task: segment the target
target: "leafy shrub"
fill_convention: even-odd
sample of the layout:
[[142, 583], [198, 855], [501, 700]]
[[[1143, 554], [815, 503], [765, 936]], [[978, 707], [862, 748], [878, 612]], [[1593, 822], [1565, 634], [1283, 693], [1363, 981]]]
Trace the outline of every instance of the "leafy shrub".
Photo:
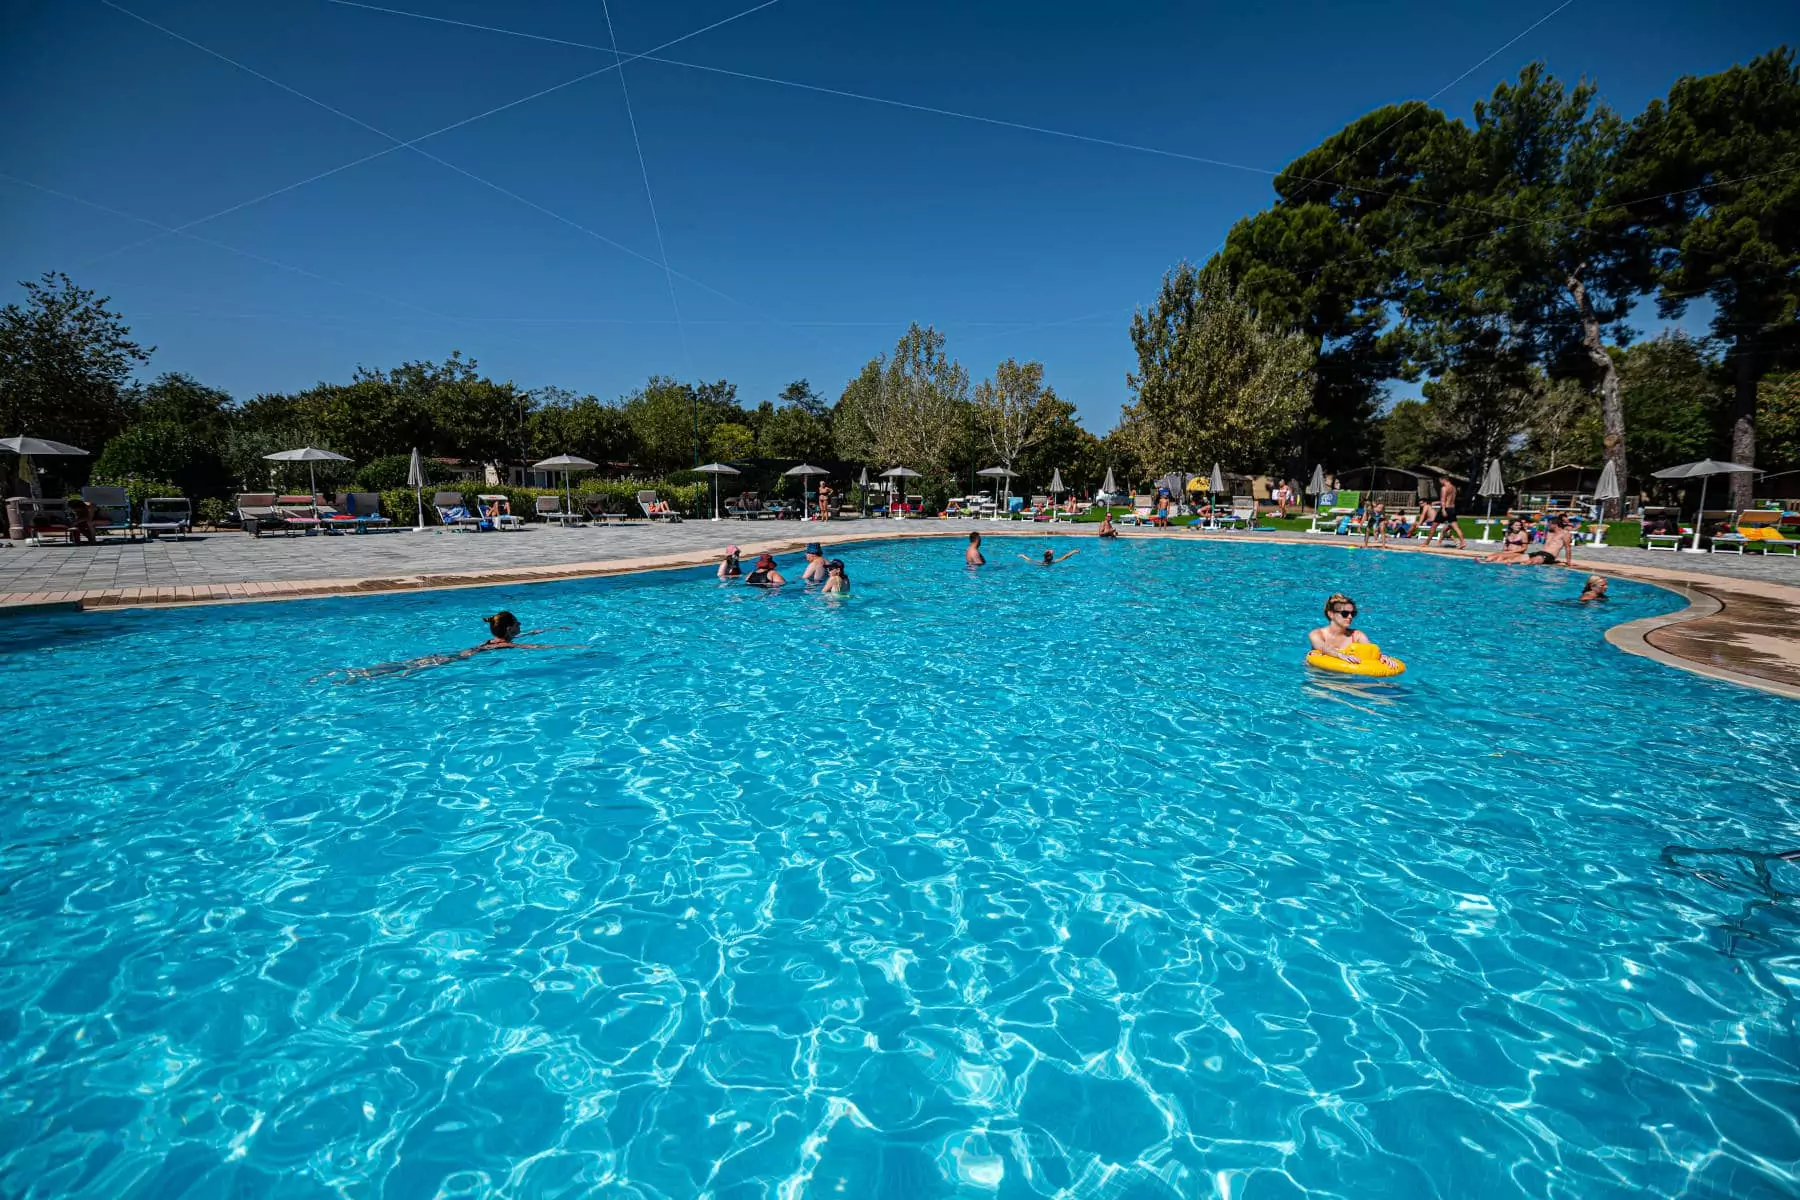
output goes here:
[[176, 497], [186, 495], [180, 487], [164, 480], [151, 479], [136, 475], [102, 475], [96, 472], [90, 483], [97, 486], [121, 486], [125, 488], [134, 512], [140, 512], [145, 499], [155, 497]]
[[196, 519], [199, 524], [214, 527], [221, 527], [231, 522], [232, 511], [223, 500], [215, 497], [208, 497], [200, 500], [197, 506]]
[[[355, 476], [356, 491], [381, 492], [406, 487], [406, 481], [410, 468], [410, 454], [394, 454], [373, 459], [358, 469]], [[429, 458], [422, 458], [427, 488], [432, 489], [457, 479], [456, 473], [444, 464]]]

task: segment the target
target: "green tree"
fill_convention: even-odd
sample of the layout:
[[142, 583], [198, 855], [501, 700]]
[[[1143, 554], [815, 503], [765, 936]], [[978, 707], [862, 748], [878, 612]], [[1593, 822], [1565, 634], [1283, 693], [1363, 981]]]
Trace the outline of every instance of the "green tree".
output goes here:
[[[1473, 126], [1457, 143], [1464, 156], [1443, 166], [1449, 201], [1417, 216], [1407, 250], [1411, 279], [1404, 302], [1412, 325], [1430, 351], [1434, 367], [1470, 373], [1533, 363], [1553, 378], [1574, 375], [1596, 386], [1604, 431], [1602, 455], [1628, 478], [1628, 445], [1619, 376], [1606, 340], [1620, 341], [1632, 298], [1649, 285], [1650, 259], [1647, 239], [1628, 235], [1625, 214], [1610, 203], [1615, 157], [1626, 127], [1585, 82], [1568, 89], [1537, 62], [1475, 106]], [[1523, 382], [1515, 370], [1492, 394], [1517, 395]]]
[[696, 466], [715, 426], [726, 422], [743, 423], [745, 415], [735, 400], [735, 387], [723, 380], [697, 385], [685, 384], [665, 376], [655, 376], [621, 403], [639, 452], [641, 465], [655, 472], [668, 472]]
[[0, 307], [0, 429], [11, 435], [25, 433], [71, 442], [86, 448], [99, 447], [124, 429], [131, 415], [126, 385], [136, 364], [148, 361], [153, 350], [135, 343], [121, 318], [107, 307], [111, 300], [74, 285], [66, 275], [49, 271], [37, 282], [21, 282], [27, 299]]
[[1757, 425], [1760, 453], [1768, 471], [1800, 469], [1800, 370], [1764, 378], [1759, 385]]
[[779, 398], [783, 405], [797, 408], [814, 417], [824, 417], [830, 412], [831, 406], [830, 401], [811, 386], [809, 380], [802, 378], [791, 383], [780, 393]]
[[[1665, 99], [1653, 100], [1632, 125], [1622, 150], [1617, 191], [1634, 226], [1652, 239], [1658, 251], [1659, 306], [1665, 316], [1677, 315], [1696, 296], [1709, 296], [1715, 307], [1713, 333], [1729, 342], [1733, 382], [1729, 457], [1747, 465], [1756, 465], [1758, 385], [1767, 372], [1796, 353], [1800, 311], [1800, 77], [1792, 50], [1783, 47], [1716, 74], [1678, 79]], [[1734, 507], [1748, 506], [1754, 481], [1750, 475], [1731, 476]]]
[[1201, 272], [1184, 262], [1166, 276], [1154, 306], [1135, 314], [1130, 327], [1139, 367], [1127, 377], [1135, 398], [1122, 412], [1122, 427], [1136, 446], [1143, 465], [1153, 471], [1198, 469], [1216, 461], [1244, 471], [1266, 468], [1279, 448], [1285, 448], [1306, 412], [1313, 392], [1314, 343], [1305, 333], [1281, 327], [1260, 317], [1222, 267], [1213, 264]]
[[1443, 175], [1442, 164], [1460, 156], [1460, 131], [1440, 111], [1418, 101], [1369, 112], [1291, 163], [1275, 179], [1278, 201], [1268, 210], [1235, 224], [1217, 260], [1242, 287], [1245, 299], [1269, 321], [1306, 332], [1317, 350], [1311, 399], [1297, 448], [1301, 459], [1351, 466], [1367, 462], [1376, 449], [1376, 413], [1386, 379], [1409, 374], [1407, 335], [1393, 318], [1406, 285], [1397, 250], [1414, 236], [1422, 206], [1436, 203], [1431, 184]]
[[1014, 467], [1031, 491], [1040, 491], [1047, 487], [1055, 471], [1061, 471], [1065, 485], [1075, 491], [1085, 493], [1097, 489], [1103, 481], [1109, 460], [1102, 441], [1083, 427], [1075, 414], [1075, 405], [1053, 396], [1045, 402], [1046, 413], [1042, 437], [1023, 453]]
[[1384, 416], [1380, 424], [1381, 441], [1380, 464], [1397, 466], [1424, 463], [1432, 457], [1431, 445], [1435, 434], [1434, 413], [1426, 401], [1407, 398], [1396, 402]]
[[1021, 460], [1025, 453], [1044, 439], [1062, 404], [1053, 389], [1043, 384], [1044, 368], [1040, 362], [1019, 363], [1009, 358], [997, 365], [992, 379], [983, 381], [975, 389], [973, 402], [976, 425], [988, 450], [999, 465], [1011, 468]]
[[706, 456], [712, 461], [726, 463], [746, 460], [754, 456], [757, 450], [755, 433], [749, 426], [735, 422], [721, 422], [713, 427], [709, 436]]
[[833, 415], [833, 429], [839, 452], [870, 464], [904, 465], [931, 475], [945, 475], [954, 467], [969, 424], [969, 385], [967, 371], [945, 354], [945, 335], [914, 323], [898, 342], [892, 358], [879, 357], [870, 361], [847, 387]]
[[1629, 453], [1645, 472], [1724, 453], [1729, 440], [1721, 436], [1730, 419], [1731, 389], [1711, 344], [1675, 331], [1628, 347], [1618, 355], [1627, 422]]
[[578, 395], [563, 388], [549, 387], [535, 392], [528, 439], [535, 457], [545, 457], [572, 454], [600, 464], [630, 462], [637, 456], [637, 449], [629, 418], [619, 405], [606, 403], [591, 395]]
[[758, 451], [766, 457], [810, 461], [836, 458], [830, 415], [818, 415], [796, 402], [780, 408], [773, 408], [762, 418], [757, 436]]

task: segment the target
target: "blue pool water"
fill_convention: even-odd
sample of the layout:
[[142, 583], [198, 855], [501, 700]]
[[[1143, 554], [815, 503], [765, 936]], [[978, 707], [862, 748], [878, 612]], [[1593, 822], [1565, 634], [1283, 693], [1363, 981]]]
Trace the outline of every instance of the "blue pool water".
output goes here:
[[[1626, 656], [1602, 642], [1607, 625], [1677, 607], [1671, 594], [1620, 582], [1604, 610], [1571, 604], [1579, 576], [1343, 548], [1084, 541], [1080, 557], [1046, 572], [991, 539], [992, 567], [968, 573], [955, 541], [847, 547], [854, 598], [721, 587], [706, 574], [10, 622], [0, 661], [11, 801], [0, 812], [0, 1194], [9, 1197], [1025, 1197], [1793, 1196], [1800, 1173], [1800, 866], [1760, 856], [1800, 846], [1800, 706]], [[1412, 668], [1394, 686], [1318, 678], [1298, 663], [1326, 593], [1355, 596], [1364, 627]], [[340, 685], [320, 673], [475, 644], [498, 606], [575, 648], [494, 654], [415, 675]]]

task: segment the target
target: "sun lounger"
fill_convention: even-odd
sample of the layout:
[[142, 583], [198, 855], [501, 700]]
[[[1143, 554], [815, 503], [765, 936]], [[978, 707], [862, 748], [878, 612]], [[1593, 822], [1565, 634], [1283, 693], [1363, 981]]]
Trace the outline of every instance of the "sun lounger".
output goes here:
[[663, 520], [673, 523], [682, 521], [681, 515], [673, 510], [667, 503], [660, 500], [654, 490], [642, 490], [637, 493], [637, 501], [645, 516], [652, 521]]
[[1742, 553], [1746, 550], [1755, 550], [1766, 555], [1784, 553], [1795, 555], [1800, 549], [1800, 539], [1791, 539], [1784, 536], [1779, 528], [1784, 515], [1780, 510], [1764, 509], [1760, 510], [1747, 510], [1738, 514], [1734, 531], [1728, 534], [1715, 535], [1711, 540], [1711, 552]]
[[149, 539], [170, 536], [183, 541], [192, 528], [192, 513], [190, 501], [184, 497], [152, 497], [145, 500], [142, 510], [139, 526]]
[[380, 494], [373, 492], [364, 493], [348, 492], [338, 494], [336, 519], [354, 523], [353, 532], [361, 532], [388, 527], [392, 522], [382, 514], [380, 508]]
[[322, 510], [316, 496], [302, 494], [277, 495], [273, 507], [274, 511], [285, 531], [307, 533], [317, 532], [323, 528], [327, 517], [333, 510]]
[[579, 526], [585, 522], [582, 513], [564, 511], [561, 496], [546, 495], [537, 497], [534, 503], [535, 514], [548, 523], [558, 524], [565, 528]]
[[81, 488], [81, 497], [94, 509], [95, 527], [99, 533], [120, 534], [130, 541], [138, 533], [132, 517], [130, 500], [126, 488], [117, 486], [104, 486], [94, 485]]
[[494, 528], [500, 530], [523, 530], [526, 526], [523, 518], [512, 513], [510, 506], [510, 500], [507, 496], [498, 494], [481, 494], [477, 497], [479, 508], [479, 515], [483, 521], [491, 523]]
[[1336, 503], [1314, 514], [1309, 532], [1333, 534], [1349, 531], [1349, 527], [1345, 525], [1344, 518], [1353, 517], [1362, 506], [1362, 493], [1358, 491], [1338, 491], [1336, 495]]
[[763, 505], [759, 493], [752, 491], [744, 491], [733, 501], [727, 503], [725, 511], [729, 516], [743, 520], [753, 520], [762, 519], [773, 515]]
[[440, 522], [445, 528], [455, 531], [479, 531], [490, 528], [480, 517], [472, 514], [464, 503], [461, 493], [449, 491], [434, 492], [432, 504]]
[[15, 497], [7, 500], [9, 532], [14, 537], [42, 547], [57, 539], [72, 545], [77, 539], [75, 517], [67, 502], [61, 499], [35, 499], [27, 497]]
[[235, 506], [240, 527], [258, 538], [265, 533], [280, 532], [286, 535], [318, 532], [319, 522], [314, 513], [313, 498], [306, 496], [283, 496], [267, 493], [247, 493], [237, 495]]

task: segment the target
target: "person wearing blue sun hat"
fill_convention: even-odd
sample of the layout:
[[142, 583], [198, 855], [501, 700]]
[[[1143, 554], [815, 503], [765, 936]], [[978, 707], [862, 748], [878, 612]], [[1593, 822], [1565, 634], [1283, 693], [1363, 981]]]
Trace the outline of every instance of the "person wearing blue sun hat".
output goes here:
[[827, 577], [827, 561], [821, 544], [815, 541], [807, 544], [804, 551], [807, 564], [802, 577], [805, 582], [824, 582]]

